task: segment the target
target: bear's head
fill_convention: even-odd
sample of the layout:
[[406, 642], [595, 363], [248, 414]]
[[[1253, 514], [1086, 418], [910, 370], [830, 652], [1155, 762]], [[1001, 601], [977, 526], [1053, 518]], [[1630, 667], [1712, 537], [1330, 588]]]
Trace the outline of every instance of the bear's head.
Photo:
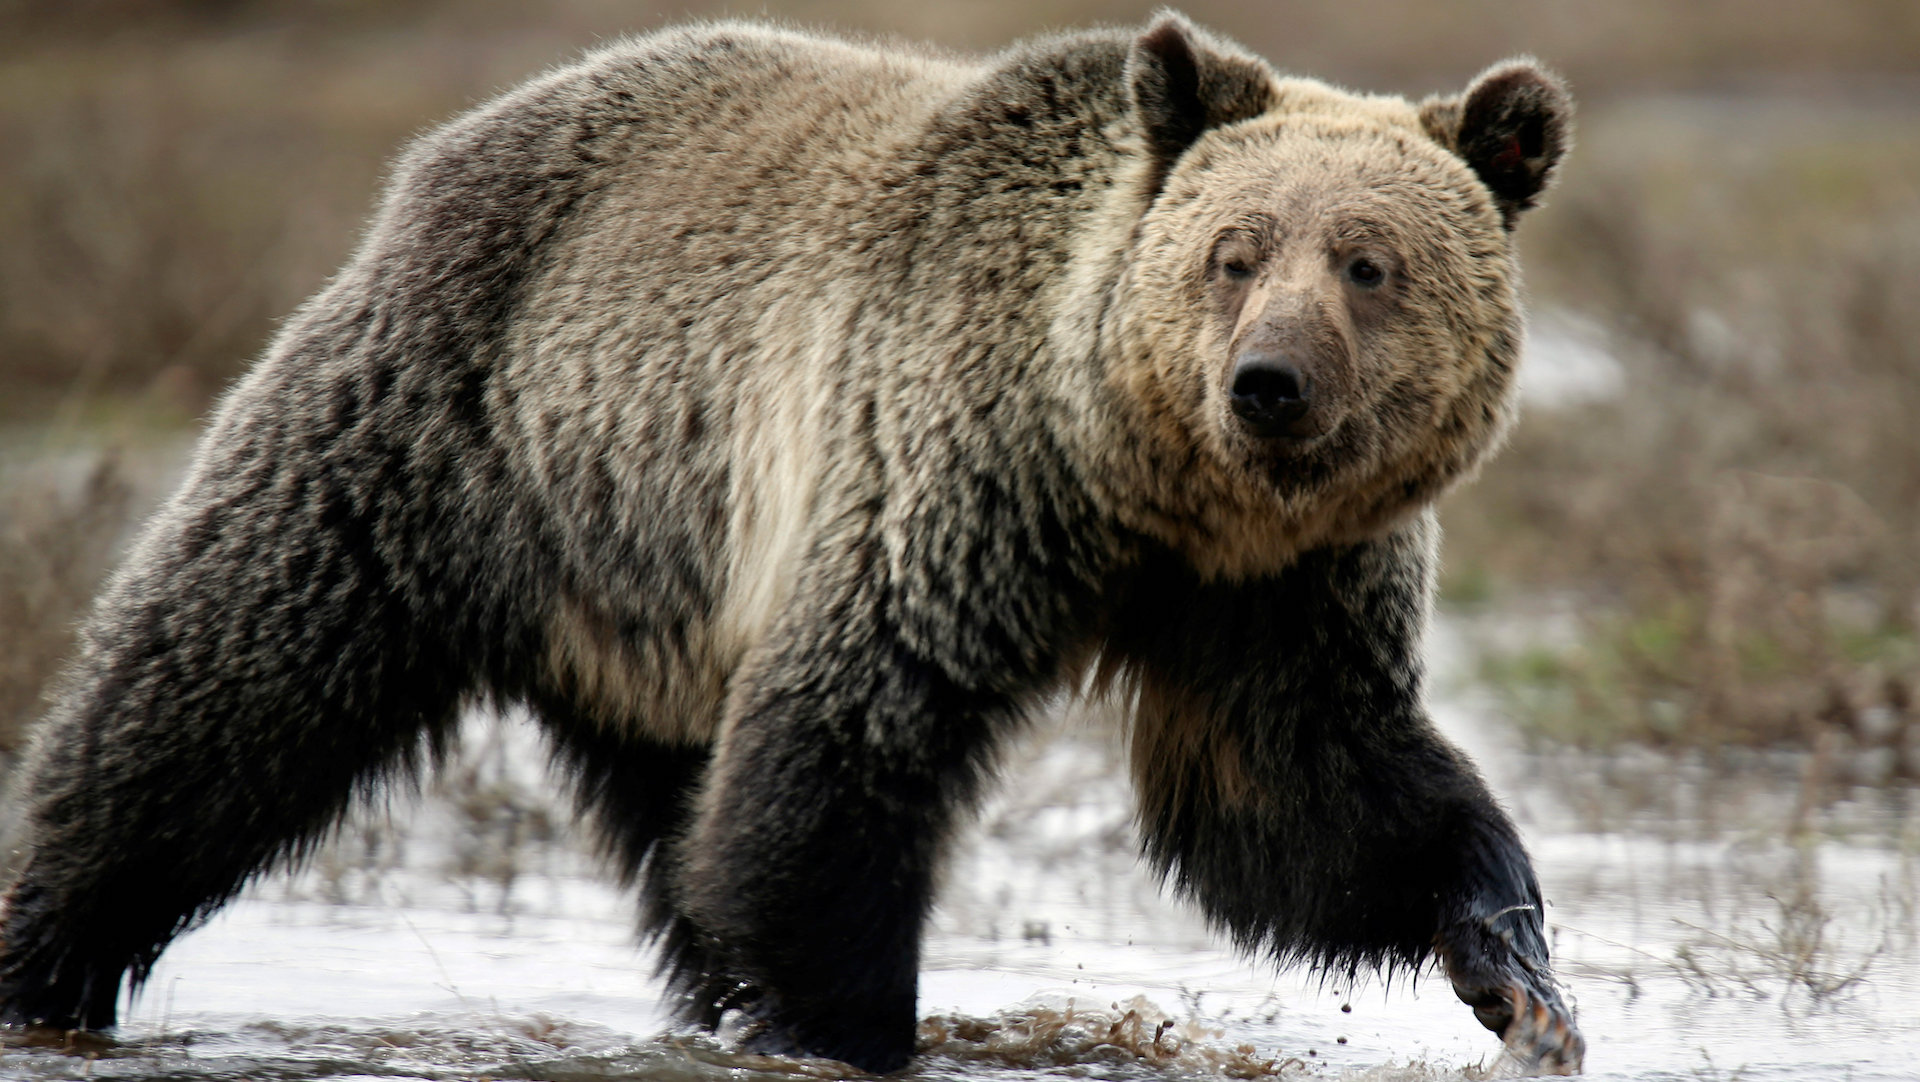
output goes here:
[[1476, 468], [1509, 427], [1521, 333], [1512, 229], [1548, 184], [1567, 145], [1571, 106], [1561, 82], [1529, 61], [1510, 61], [1484, 73], [1459, 97], [1424, 102], [1350, 94], [1310, 80], [1280, 79], [1262, 62], [1208, 38], [1176, 17], [1164, 17], [1134, 44], [1127, 68], [1133, 107], [1153, 168], [1151, 200], [1136, 227], [1112, 317], [1108, 377], [1126, 403], [1134, 438], [1139, 524], [1184, 552], [1206, 574], [1240, 575], [1269, 571], [1306, 547], [1361, 539], [1391, 527]]

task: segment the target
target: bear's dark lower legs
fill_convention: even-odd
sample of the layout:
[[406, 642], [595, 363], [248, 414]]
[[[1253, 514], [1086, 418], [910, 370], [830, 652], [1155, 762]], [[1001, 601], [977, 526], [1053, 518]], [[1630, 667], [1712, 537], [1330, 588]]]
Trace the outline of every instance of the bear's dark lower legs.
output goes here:
[[[123, 975], [137, 988], [167, 943], [230, 898], [256, 873], [309, 847], [344, 811], [355, 788], [404, 756], [421, 732], [362, 734], [372, 738], [358, 747], [342, 748], [333, 737], [301, 741], [284, 732], [256, 746], [241, 738], [214, 750], [162, 733], [118, 732], [106, 737], [94, 718], [78, 719], [39, 760], [29, 784], [31, 850], [5, 901], [0, 931], [0, 1022], [95, 1030], [114, 1024]], [[98, 753], [103, 738], [115, 744], [111, 758]]]
[[1543, 902], [1531, 865], [1510, 823], [1458, 757], [1436, 739], [1370, 747], [1324, 735], [1281, 756], [1264, 755], [1217, 731], [1184, 748], [1148, 734], [1143, 723], [1138, 771], [1159, 770], [1159, 784], [1143, 785], [1143, 819], [1149, 856], [1245, 948], [1343, 970], [1390, 965], [1417, 967], [1437, 957], [1458, 994], [1480, 1021], [1532, 1068], [1577, 1069], [1583, 1045], [1553, 981], [1543, 922]]
[[1585, 1044], [1555, 983], [1544, 936], [1544, 912], [1526, 855], [1508, 822], [1497, 813], [1483, 822], [1484, 841], [1461, 844], [1460, 878], [1466, 881], [1452, 892], [1453, 912], [1434, 937], [1434, 952], [1459, 999], [1473, 1009], [1475, 1017], [1529, 1067], [1558, 1074], [1577, 1073], [1582, 1065]]
[[[681, 848], [681, 900], [725, 977], [738, 982], [734, 1001], [745, 1007], [754, 1027], [745, 1043], [753, 1051], [834, 1058], [875, 1073], [899, 1069], [912, 1056], [922, 926], [931, 905], [935, 864], [954, 817], [971, 799], [998, 711], [992, 698], [964, 691], [901, 651], [876, 644], [872, 654], [828, 680], [809, 680], [804, 670], [775, 683], [736, 710], [721, 743], [695, 825]], [[818, 654], [800, 661], [807, 668], [827, 660]]]
[[[345, 810], [355, 790], [421, 752], [424, 737], [445, 735], [458, 700], [444, 664], [420, 663], [420, 649], [396, 646], [411, 639], [372, 580], [319, 558], [300, 566], [301, 583], [281, 577], [282, 566], [237, 570], [173, 556], [156, 542], [103, 602], [15, 791], [24, 831], [22, 859], [0, 915], [0, 1022], [67, 1028], [112, 1026], [124, 978], [137, 988], [169, 941], [233, 896], [255, 873], [311, 847]], [[335, 604], [300, 610], [269, 595], [303, 586], [320, 590]]]
[[1279, 576], [1254, 582], [1204, 584], [1174, 565], [1149, 565], [1141, 574], [1109, 645], [1138, 695], [1133, 761], [1149, 857], [1243, 947], [1340, 969], [1422, 965], [1436, 956], [1475, 1016], [1535, 1068], [1577, 1071], [1584, 1046], [1551, 977], [1539, 887], [1516, 832], [1465, 759], [1434, 732], [1421, 703], [1420, 635], [1426, 602], [1431, 539], [1416, 526], [1378, 542], [1308, 554]]
[[746, 1045], [756, 1051], [829, 1057], [882, 1073], [904, 1066], [912, 1050], [921, 927], [931, 903], [935, 843], [945, 828], [931, 808], [939, 781], [867, 763], [861, 749], [845, 746], [809, 749], [741, 748], [740, 733], [729, 750], [754, 762], [728, 764], [707, 800], [702, 822], [685, 849], [686, 901], [726, 969], [746, 985], [747, 1007], [758, 1028]]
[[1457, 755], [1435, 738], [1422, 740], [1410, 721], [1406, 740], [1377, 744], [1321, 734], [1278, 756], [1265, 755], [1219, 733], [1179, 750], [1149, 738], [1163, 782], [1143, 789], [1148, 854], [1245, 947], [1347, 970], [1384, 964], [1415, 967], [1438, 957], [1461, 1000], [1529, 1066], [1554, 1070], [1578, 1069], [1583, 1045], [1553, 981], [1544, 933], [1542, 899], [1530, 863], [1510, 823]]

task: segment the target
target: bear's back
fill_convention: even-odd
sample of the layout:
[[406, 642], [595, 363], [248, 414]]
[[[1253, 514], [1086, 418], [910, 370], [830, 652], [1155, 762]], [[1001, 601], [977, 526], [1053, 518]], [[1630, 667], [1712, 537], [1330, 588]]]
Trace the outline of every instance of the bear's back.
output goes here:
[[746, 24], [725, 23], [626, 40], [588, 57], [576, 71], [583, 114], [605, 129], [594, 133], [609, 193], [643, 210], [708, 224], [730, 211], [775, 221], [782, 209], [812, 210], [848, 202], [847, 188], [900, 156], [900, 142], [914, 138], [932, 113], [981, 72], [976, 65], [904, 47], [886, 49]]

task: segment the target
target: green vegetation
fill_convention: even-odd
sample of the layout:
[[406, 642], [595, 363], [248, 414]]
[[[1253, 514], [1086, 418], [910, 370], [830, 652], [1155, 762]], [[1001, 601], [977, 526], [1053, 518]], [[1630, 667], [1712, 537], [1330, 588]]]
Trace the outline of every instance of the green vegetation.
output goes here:
[[[1678, 604], [1669, 611], [1652, 615], [1618, 614], [1586, 620], [1579, 643], [1562, 648], [1538, 645], [1485, 657], [1480, 674], [1503, 694], [1507, 707], [1530, 739], [1604, 750], [1628, 743], [1700, 749], [1724, 745], [1811, 746], [1825, 725], [1869, 729], [1856, 716], [1872, 710], [1885, 719], [1879, 731], [1859, 732], [1860, 741], [1891, 744], [1898, 734], [1887, 699], [1903, 693], [1887, 689], [1920, 660], [1915, 638], [1903, 629], [1852, 630], [1790, 643], [1762, 632], [1739, 635], [1717, 647], [1695, 610]], [[1862, 673], [1881, 676], [1885, 684], [1850, 687], [1843, 682]], [[1837, 654], [1805, 652], [1807, 642], [1839, 649]]]

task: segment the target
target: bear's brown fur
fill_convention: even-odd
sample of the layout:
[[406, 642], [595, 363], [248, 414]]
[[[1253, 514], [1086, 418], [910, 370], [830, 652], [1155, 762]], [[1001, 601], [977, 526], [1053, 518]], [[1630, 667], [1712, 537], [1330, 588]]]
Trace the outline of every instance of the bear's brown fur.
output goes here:
[[25, 775], [23, 861], [0, 923], [0, 1018], [69, 1028], [110, 1025], [123, 978], [138, 985], [165, 944], [265, 868], [307, 852], [350, 800], [446, 739], [464, 702], [527, 703], [645, 905], [687, 1018], [709, 1025], [735, 1007], [753, 1018], [751, 1045], [894, 1069], [911, 1054], [919, 938], [942, 842], [974, 799], [1007, 732], [1091, 667], [1131, 709], [1147, 853], [1245, 947], [1344, 968], [1442, 958], [1458, 991], [1509, 1044], [1545, 1067], [1577, 1068], [1581, 1043], [1551, 983], [1534, 877], [1509, 821], [1424, 715], [1418, 654], [1435, 544], [1427, 505], [1493, 448], [1508, 421], [1519, 330], [1510, 231], [1564, 151], [1568, 99], [1554, 78], [1523, 62], [1492, 70], [1460, 97], [1417, 105], [1279, 77], [1258, 58], [1168, 15], [1138, 35], [1105, 32], [1041, 39], [980, 61], [734, 23], [692, 27], [613, 45], [457, 119], [408, 151], [364, 245], [337, 278], [299, 311], [213, 419], [186, 483], [150, 524], [101, 598]]

